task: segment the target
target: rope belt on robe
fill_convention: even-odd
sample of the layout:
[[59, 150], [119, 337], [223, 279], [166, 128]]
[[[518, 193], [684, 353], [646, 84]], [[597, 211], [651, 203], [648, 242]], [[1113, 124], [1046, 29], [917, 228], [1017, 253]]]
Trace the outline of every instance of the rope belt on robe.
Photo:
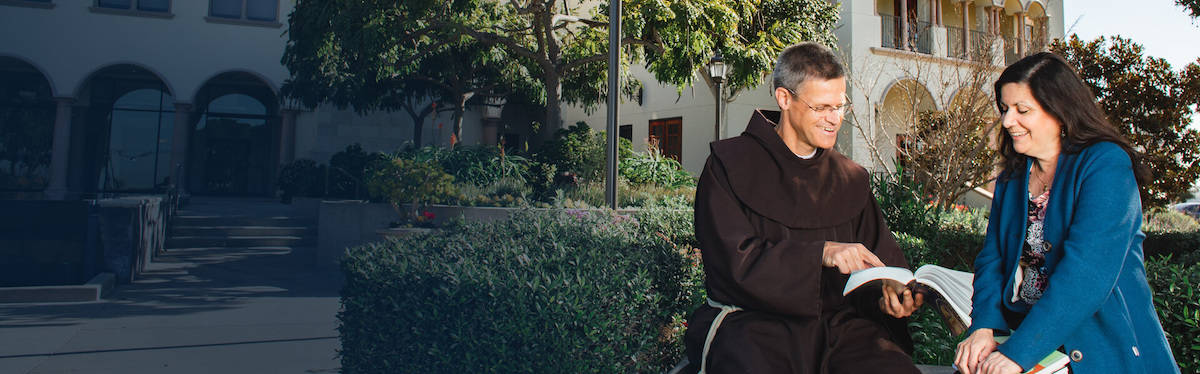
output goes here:
[[726, 317], [733, 312], [742, 311], [743, 309], [739, 307], [730, 305], [726, 305], [708, 298], [707, 299], [708, 306], [721, 309], [721, 311], [715, 318], [709, 328], [705, 341], [702, 353], [702, 359], [699, 374], [706, 374], [707, 358], [711, 344], [714, 338], [718, 328]]

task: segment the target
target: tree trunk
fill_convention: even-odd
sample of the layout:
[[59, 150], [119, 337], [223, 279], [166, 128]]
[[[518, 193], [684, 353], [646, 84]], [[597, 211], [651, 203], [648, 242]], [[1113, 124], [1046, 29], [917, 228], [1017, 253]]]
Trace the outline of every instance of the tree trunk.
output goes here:
[[543, 79], [546, 89], [546, 99], [545, 118], [538, 133], [539, 140], [546, 141], [552, 139], [555, 132], [563, 127], [562, 125], [560, 96], [561, 90], [561, 78], [556, 71], [548, 71], [544, 73]]
[[453, 118], [452, 137], [454, 140], [451, 145], [453, 147], [462, 142], [462, 126], [465, 109], [465, 104], [471, 94], [459, 94], [457, 105], [454, 110]]

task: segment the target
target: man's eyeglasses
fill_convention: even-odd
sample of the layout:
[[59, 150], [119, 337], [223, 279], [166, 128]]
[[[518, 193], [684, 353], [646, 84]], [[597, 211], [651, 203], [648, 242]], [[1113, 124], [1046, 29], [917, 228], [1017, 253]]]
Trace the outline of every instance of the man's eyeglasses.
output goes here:
[[802, 99], [799, 96], [796, 92], [791, 89], [785, 88], [792, 96], [801, 102], [811, 110], [820, 115], [825, 115], [834, 114], [841, 116], [850, 111], [851, 105], [848, 98], [844, 97], [845, 103], [837, 106], [825, 105], [817, 107], [812, 106]]

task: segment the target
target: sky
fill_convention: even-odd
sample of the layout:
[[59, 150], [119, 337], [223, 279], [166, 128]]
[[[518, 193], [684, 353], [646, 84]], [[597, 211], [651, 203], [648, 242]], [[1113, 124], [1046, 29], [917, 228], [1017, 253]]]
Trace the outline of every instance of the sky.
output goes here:
[[[1077, 34], [1086, 42], [1101, 36], [1109, 37], [1119, 35], [1143, 46], [1145, 56], [1152, 56], [1166, 59], [1176, 71], [1200, 58], [1200, 19], [1192, 19], [1183, 7], [1176, 4], [1174, 0], [1143, 0], [1136, 2], [1109, 0], [1063, 0], [1064, 22], [1065, 35]], [[1200, 112], [1192, 116], [1191, 128], [1200, 130]]]
[[1145, 55], [1164, 58], [1177, 70], [1200, 57], [1200, 21], [1189, 17], [1183, 7], [1176, 5], [1175, 0], [1143, 0], [1134, 2], [1110, 0], [1063, 0], [1064, 26], [1067, 35], [1074, 33], [1079, 35], [1083, 40], [1092, 40], [1100, 36], [1120, 35], [1142, 45]]

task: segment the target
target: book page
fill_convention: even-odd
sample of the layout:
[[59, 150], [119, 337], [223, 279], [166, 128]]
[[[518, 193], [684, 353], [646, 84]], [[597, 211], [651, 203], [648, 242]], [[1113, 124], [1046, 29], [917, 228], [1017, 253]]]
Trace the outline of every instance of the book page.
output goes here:
[[917, 282], [926, 286], [938, 293], [946, 301], [963, 324], [970, 326], [971, 301], [973, 293], [973, 273], [964, 272], [950, 269], [935, 265], [925, 265], [917, 270], [916, 275]]
[[885, 279], [890, 279], [895, 280], [903, 284], [908, 284], [914, 280], [914, 274], [909, 270], [904, 268], [894, 267], [875, 267], [853, 272], [850, 276], [843, 291], [843, 295], [848, 294], [855, 289], [874, 280]]

